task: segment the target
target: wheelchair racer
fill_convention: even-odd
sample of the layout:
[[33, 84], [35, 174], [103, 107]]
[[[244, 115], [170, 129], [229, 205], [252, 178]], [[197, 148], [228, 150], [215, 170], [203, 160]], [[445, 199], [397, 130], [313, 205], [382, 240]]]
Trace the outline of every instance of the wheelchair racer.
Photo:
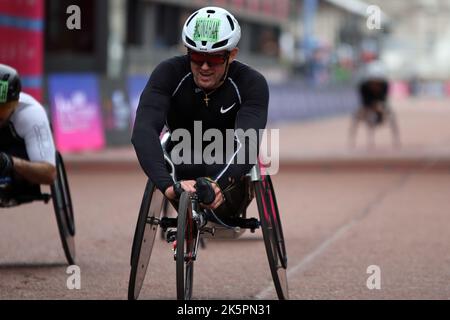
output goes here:
[[[236, 60], [241, 31], [238, 21], [227, 11], [218, 7], [205, 7], [195, 12], [186, 20], [182, 32], [182, 41], [187, 50], [186, 55], [169, 58], [156, 67], [141, 95], [132, 136], [132, 141], [141, 167], [156, 186], [169, 200], [176, 200], [183, 191], [202, 193], [204, 207], [213, 210], [217, 213], [234, 213], [246, 207], [249, 201], [244, 177], [255, 164], [250, 162], [251, 155], [258, 155], [260, 136], [243, 143], [235, 133], [233, 154], [229, 158], [225, 157], [221, 163], [206, 163], [202, 156], [201, 163], [193, 162], [174, 165], [178, 181], [174, 181], [165, 165], [164, 155], [159, 138], [164, 126], [172, 133], [179, 128], [189, 131], [192, 146], [194, 146], [195, 122], [200, 120], [203, 129], [218, 129], [224, 136], [227, 129], [246, 131], [252, 129], [257, 131], [265, 128], [267, 120], [269, 93], [268, 86], [264, 76], [249, 66]], [[204, 141], [200, 149], [192, 148], [191, 159], [197, 153], [203, 154], [206, 145]], [[235, 162], [242, 155], [246, 156], [245, 163]], [[171, 140], [169, 149], [176, 145], [175, 141]]]
[[6, 196], [11, 197], [25, 193], [33, 194], [39, 190], [39, 185], [44, 184], [48, 185], [52, 184], [56, 177], [55, 158], [55, 148], [49, 123], [46, 113], [41, 104], [28, 94], [21, 92], [21, 81], [18, 73], [14, 68], [0, 63], [0, 200]]
[[365, 114], [359, 116], [364, 117], [368, 115], [367, 111], [372, 111], [373, 117], [366, 119], [373, 125], [377, 125], [382, 123], [384, 119], [387, 106], [389, 90], [389, 82], [383, 66], [379, 61], [373, 61], [367, 65], [363, 78], [359, 85], [359, 91], [361, 102], [361, 108], [360, 112]]
[[393, 144], [396, 148], [401, 146], [399, 131], [396, 117], [389, 104], [389, 81], [383, 64], [376, 60], [369, 63], [366, 67], [359, 83], [358, 88], [361, 105], [355, 113], [353, 117], [349, 132], [350, 146], [354, 147], [356, 139], [356, 133], [359, 121], [367, 123], [370, 130], [370, 148], [374, 145], [373, 129], [387, 121], [391, 129], [393, 140]]

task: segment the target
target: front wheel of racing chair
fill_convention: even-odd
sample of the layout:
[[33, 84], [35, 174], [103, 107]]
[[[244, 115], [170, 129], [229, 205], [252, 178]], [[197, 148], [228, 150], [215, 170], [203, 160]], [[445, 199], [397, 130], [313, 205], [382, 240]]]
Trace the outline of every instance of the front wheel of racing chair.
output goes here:
[[131, 259], [131, 268], [128, 291], [128, 300], [136, 300], [139, 296], [143, 284], [150, 259], [156, 235], [160, 221], [164, 197], [160, 191], [156, 189], [155, 185], [149, 179], [147, 182], [142, 201], [137, 222], [132, 246]]
[[[128, 300], [134, 300], [138, 299], [146, 274], [159, 225], [162, 226], [161, 235], [164, 238], [168, 227], [176, 227], [176, 218], [168, 218], [168, 210], [170, 206], [169, 202], [150, 179], [148, 179], [145, 189], [139, 212], [132, 245], [130, 262], [131, 268], [128, 289]], [[166, 134], [160, 142], [164, 151], [167, 142], [170, 135]], [[173, 225], [160, 225], [163, 218], [175, 223]], [[171, 175], [175, 182], [175, 171], [174, 167], [170, 167]], [[167, 153], [164, 154], [166, 160], [169, 159]]]
[[71, 265], [75, 264], [75, 225], [73, 208], [67, 176], [62, 156], [58, 151], [56, 154], [56, 164], [57, 176], [55, 181], [51, 186], [51, 195], [60, 236], [67, 261]]
[[180, 300], [189, 300], [192, 298], [193, 286], [193, 278], [195, 255], [195, 246], [199, 235], [196, 223], [193, 218], [192, 207], [192, 203], [189, 194], [184, 191], [180, 198], [179, 203], [177, 223], [177, 234], [175, 258], [176, 262], [176, 277], [177, 299]]

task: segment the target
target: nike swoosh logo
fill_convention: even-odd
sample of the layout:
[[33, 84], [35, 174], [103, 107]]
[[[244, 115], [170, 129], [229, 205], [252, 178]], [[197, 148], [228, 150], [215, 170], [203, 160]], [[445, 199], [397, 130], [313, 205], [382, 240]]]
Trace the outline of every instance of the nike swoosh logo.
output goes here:
[[223, 110], [223, 106], [221, 107], [220, 112], [223, 114], [227, 112], [232, 109], [235, 105], [237, 103], [234, 103], [234, 104], [229, 107], [230, 108], [224, 109]]

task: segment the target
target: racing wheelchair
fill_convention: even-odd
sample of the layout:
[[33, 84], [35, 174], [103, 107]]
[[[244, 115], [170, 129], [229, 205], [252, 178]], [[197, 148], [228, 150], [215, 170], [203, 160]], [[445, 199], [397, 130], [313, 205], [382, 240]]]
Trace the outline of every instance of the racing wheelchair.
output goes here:
[[57, 151], [55, 156], [56, 158], [56, 167], [57, 175], [55, 181], [50, 187], [50, 194], [41, 192], [40, 185], [32, 185], [15, 187], [11, 179], [4, 178], [0, 187], [0, 208], [9, 208], [37, 201], [40, 201], [46, 204], [52, 199], [54, 210], [65, 256], [69, 265], [75, 264], [75, 225], [73, 208], [68, 181], [64, 163], [61, 154]]
[[357, 127], [361, 121], [367, 129], [367, 146], [372, 149], [375, 145], [375, 140], [374, 136], [376, 130], [382, 127], [386, 124], [388, 124], [392, 135], [393, 146], [397, 148], [401, 146], [399, 130], [396, 114], [388, 103], [378, 104], [376, 107], [366, 107], [362, 106], [357, 109], [352, 116], [352, 118], [349, 133], [349, 145], [353, 148], [356, 144], [356, 139]]
[[[256, 198], [259, 215], [259, 220], [255, 218], [246, 219], [246, 210], [235, 215], [219, 218], [213, 211], [200, 208], [198, 195], [184, 192], [181, 196], [177, 205], [178, 217], [170, 218], [166, 211], [168, 207], [167, 200], [150, 179], [147, 182], [140, 208], [131, 251], [131, 267], [128, 290], [128, 299], [133, 300], [138, 299], [146, 274], [157, 232], [159, 227], [166, 231], [167, 241], [175, 243], [174, 258], [176, 265], [176, 280], [177, 300], [191, 300], [193, 291], [193, 280], [194, 264], [199, 252], [199, 245], [203, 238], [238, 238], [247, 228], [253, 232], [257, 229], [261, 228], [268, 260], [274, 285], [279, 299], [289, 299], [288, 286], [286, 271], [287, 267], [287, 256], [282, 227], [274, 189], [270, 176], [264, 174], [264, 168], [256, 164], [245, 177], [247, 183], [250, 187], [250, 201]], [[172, 178], [176, 181], [175, 169], [165, 149], [165, 144], [168, 139], [168, 133], [162, 138], [162, 145], [166, 162], [171, 171]]]

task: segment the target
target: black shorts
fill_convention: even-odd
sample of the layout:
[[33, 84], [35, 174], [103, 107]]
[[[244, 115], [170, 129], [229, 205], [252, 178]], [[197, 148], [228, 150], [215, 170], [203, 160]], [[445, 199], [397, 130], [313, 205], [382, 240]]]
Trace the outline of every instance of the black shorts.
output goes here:
[[246, 210], [249, 205], [254, 197], [254, 192], [252, 183], [248, 177], [242, 177], [241, 180], [234, 183], [226, 188], [223, 192], [225, 200], [214, 212], [219, 218], [229, 218], [246, 217]]
[[0, 203], [7, 203], [14, 199], [17, 204], [31, 202], [42, 194], [41, 193], [40, 185], [32, 184], [22, 179], [15, 177], [17, 178], [12, 178], [10, 183], [6, 184], [0, 186]]
[[364, 104], [362, 105], [364, 109], [375, 109], [375, 105], [376, 107], [377, 105], [381, 107], [383, 111], [387, 108], [387, 103], [384, 101], [378, 101], [380, 102], [376, 102], [371, 104]]

